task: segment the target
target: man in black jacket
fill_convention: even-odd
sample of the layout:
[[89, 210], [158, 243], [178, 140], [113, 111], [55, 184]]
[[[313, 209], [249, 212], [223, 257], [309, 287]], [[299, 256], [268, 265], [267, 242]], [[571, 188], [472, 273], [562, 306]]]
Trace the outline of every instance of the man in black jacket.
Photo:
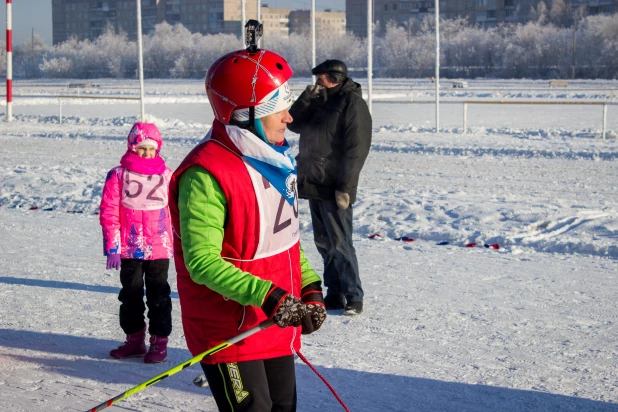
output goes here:
[[356, 254], [352, 239], [353, 230], [352, 225], [353, 218], [352, 205], [355, 201], [360, 172], [367, 157], [371, 143], [372, 121], [367, 105], [362, 97], [361, 86], [348, 77], [346, 64], [338, 60], [326, 60], [311, 71], [317, 77], [316, 84], [307, 87], [290, 109], [294, 121], [287, 126], [292, 131], [300, 134], [299, 154], [297, 158], [298, 170], [298, 197], [308, 199], [312, 218], [315, 244], [324, 261], [324, 284], [328, 288], [325, 303], [327, 309], [345, 309], [344, 315], [357, 315], [363, 311], [363, 293]]

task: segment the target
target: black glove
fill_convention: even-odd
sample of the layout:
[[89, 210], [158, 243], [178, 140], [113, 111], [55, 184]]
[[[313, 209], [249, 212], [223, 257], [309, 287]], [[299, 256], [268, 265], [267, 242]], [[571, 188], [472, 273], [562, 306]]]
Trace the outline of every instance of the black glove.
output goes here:
[[327, 89], [324, 87], [319, 85], [313, 84], [307, 86], [305, 92], [304, 92], [308, 98], [312, 100], [322, 96], [326, 99], [327, 93]]
[[297, 298], [280, 287], [272, 285], [261, 307], [264, 312], [269, 319], [274, 321], [279, 327], [284, 328], [290, 326], [300, 326], [301, 320], [307, 312], [307, 308], [305, 304]]
[[326, 318], [327, 314], [324, 303], [323, 295], [321, 286], [321, 282], [317, 281], [304, 287], [301, 292], [301, 300], [307, 305], [307, 312], [302, 319], [301, 323], [302, 329], [302, 334], [311, 334], [319, 329]]

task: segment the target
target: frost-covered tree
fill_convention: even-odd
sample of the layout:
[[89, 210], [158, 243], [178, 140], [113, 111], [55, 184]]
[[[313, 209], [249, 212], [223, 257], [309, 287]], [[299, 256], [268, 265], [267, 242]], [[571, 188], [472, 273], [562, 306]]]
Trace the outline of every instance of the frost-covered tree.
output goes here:
[[342, 34], [320, 33], [316, 41], [316, 49], [317, 53], [316, 58], [318, 63], [327, 59], [337, 59], [345, 62], [349, 68], [360, 68], [366, 66], [366, 44], [359, 38], [352, 34]]
[[416, 53], [410, 46], [411, 38], [403, 27], [399, 27], [394, 22], [389, 22], [386, 27], [384, 36], [376, 38], [374, 53], [375, 68], [377, 76], [398, 77], [403, 77], [411, 74], [412, 71], [418, 71], [419, 66], [424, 66], [424, 62], [420, 62], [416, 60]]
[[207, 71], [211, 64], [217, 59], [226, 53], [238, 49], [239, 45], [239, 39], [235, 35], [229, 34], [208, 35], [204, 36], [196, 33], [193, 37], [193, 49], [186, 50], [187, 56], [190, 66], [189, 77], [198, 78], [204, 78]]
[[129, 76], [135, 72], [137, 51], [135, 42], [129, 42], [125, 32], [116, 33], [111, 25], [108, 25], [106, 29], [100, 37], [98, 37], [94, 43], [97, 65], [101, 70], [97, 73], [102, 77], [110, 76], [118, 78]]
[[566, 4], [564, 0], [552, 0], [551, 6], [548, 15], [549, 22], [554, 25], [561, 27], [566, 27], [572, 25], [572, 10], [570, 6]]
[[[265, 36], [264, 40], [263, 47], [276, 52], [282, 55], [294, 70], [295, 75], [306, 76], [310, 76], [312, 67], [311, 52], [311, 40], [309, 35], [294, 33], [286, 37], [275, 34]], [[316, 55], [316, 60], [319, 58]]]
[[179, 24], [172, 26], [167, 23], [161, 23], [156, 26], [153, 34], [144, 38], [144, 72], [150, 77], [154, 77], [165, 78], [170, 76], [171, 72], [176, 66], [176, 62], [184, 55], [191, 56], [194, 43], [194, 36], [183, 25]]
[[13, 51], [13, 72], [15, 77], [22, 77], [31, 78], [40, 76], [39, 66], [42, 62], [43, 57], [45, 57], [49, 49], [39, 34], [34, 33], [34, 35], [23, 40]]
[[617, 79], [618, 75], [618, 13], [610, 16], [599, 15], [586, 17], [578, 27], [577, 54], [576, 56], [579, 74], [585, 77], [594, 78], [600, 77]]
[[448, 77], [455, 77], [486, 76], [495, 73], [496, 67], [500, 65], [501, 61], [500, 51], [504, 47], [503, 40], [497, 29], [493, 28], [482, 30], [464, 25], [458, 24], [446, 31], [442, 49], [444, 58], [442, 63], [446, 71], [450, 66], [450, 72], [445, 73]]
[[114, 77], [119, 78], [130, 76], [135, 72], [136, 64], [136, 46], [135, 42], [129, 42], [125, 33], [115, 34], [113, 27], [108, 25], [102, 35], [93, 42], [86, 40], [79, 40], [75, 38], [71, 38], [47, 51], [43, 63], [38, 67], [50, 74], [50, 70], [56, 73], [60, 70], [67, 71], [66, 76], [76, 78]]
[[506, 75], [514, 77], [528, 77], [553, 78], [566, 76], [569, 68], [568, 40], [569, 30], [558, 28], [551, 25], [545, 26], [534, 22], [517, 27], [509, 44], [503, 56], [503, 63]]
[[[564, 16], [571, 13], [563, 0], [554, 0], [549, 12], [542, 1], [533, 11], [534, 20], [526, 24], [502, 24], [492, 28], [472, 27], [463, 19], [441, 20], [441, 73], [447, 77], [474, 77], [483, 76], [543, 78], [570, 77], [574, 54], [573, 48], [574, 26], [564, 26]], [[117, 33], [109, 25], [102, 35], [93, 41], [72, 38], [61, 44], [47, 48], [37, 35], [16, 48], [14, 59], [14, 72], [17, 77], [28, 77], [33, 73], [26, 64], [35, 60], [37, 70], [42, 76], [82, 78], [111, 77], [136, 77], [137, 43], [129, 41], [124, 33]], [[223, 54], [241, 48], [239, 37], [229, 34], [205, 35], [190, 32], [180, 24], [173, 26], [163, 23], [156, 26], [155, 32], [144, 37], [144, 58], [145, 76], [152, 78], [203, 78], [210, 65]], [[401, 77], [426, 77], [433, 74], [435, 58], [435, 22], [431, 16], [421, 21], [412, 20], [402, 25], [388, 22], [381, 33], [379, 25], [374, 25], [374, 74], [378, 76]], [[575, 14], [577, 21], [575, 60], [578, 75], [586, 77], [618, 78], [618, 15], [585, 17], [577, 10]], [[317, 33], [317, 62], [333, 58], [345, 61], [350, 69], [363, 71], [367, 64], [366, 41], [350, 34]], [[311, 54], [311, 40], [308, 33], [296, 33], [286, 37], [266, 33], [261, 46], [281, 54], [291, 65], [296, 76], [309, 76], [312, 67]], [[5, 71], [6, 59], [4, 50], [0, 48], [0, 69]]]
[[537, 7], [531, 6], [529, 15], [530, 21], [535, 22], [541, 25], [545, 24], [547, 22], [548, 16], [547, 6], [543, 0], [538, 3]]
[[49, 60], [43, 58], [43, 62], [39, 66], [40, 71], [50, 78], [62, 78], [71, 77], [72, 61], [64, 57], [59, 58], [53, 58]]
[[181, 55], [176, 61], [173, 68], [170, 71], [171, 77], [176, 78], [186, 78], [190, 77], [190, 64], [189, 60], [186, 55]]

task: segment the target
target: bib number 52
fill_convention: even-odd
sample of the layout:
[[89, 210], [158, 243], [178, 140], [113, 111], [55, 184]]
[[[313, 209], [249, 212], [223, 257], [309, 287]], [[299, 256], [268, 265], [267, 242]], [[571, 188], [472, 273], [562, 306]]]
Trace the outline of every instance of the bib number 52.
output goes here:
[[125, 170], [125, 174], [123, 184], [123, 192], [122, 201], [123, 205], [129, 208], [137, 210], [151, 210], [160, 209], [167, 206], [168, 199], [166, 187], [164, 186], [165, 180], [164, 175], [143, 175]]

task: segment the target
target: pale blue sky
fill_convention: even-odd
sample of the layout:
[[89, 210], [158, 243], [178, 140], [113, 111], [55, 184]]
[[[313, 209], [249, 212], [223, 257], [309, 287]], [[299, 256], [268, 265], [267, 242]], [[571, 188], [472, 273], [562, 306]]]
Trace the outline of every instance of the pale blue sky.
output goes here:
[[[14, 45], [19, 44], [27, 38], [29, 39], [33, 29], [35, 33], [39, 34], [47, 44], [52, 45], [52, 29], [51, 6], [51, 0], [13, 0], [13, 41]], [[302, 9], [309, 9], [311, 5], [311, 0], [262, 0], [263, 4], [267, 4], [271, 7], [287, 7], [293, 10]], [[345, 0], [316, 0], [316, 10], [323, 10], [328, 7], [334, 11], [345, 11]], [[0, 26], [4, 31], [6, 28], [6, 10], [5, 1], [0, 0]]]
[[[13, 34], [13, 46], [19, 44], [26, 38], [30, 38], [33, 27], [35, 33], [39, 34], [47, 44], [52, 45], [51, 0], [12, 0], [13, 20], [12, 18]], [[0, 27], [2, 31], [6, 30], [6, 1], [0, 0]]]

